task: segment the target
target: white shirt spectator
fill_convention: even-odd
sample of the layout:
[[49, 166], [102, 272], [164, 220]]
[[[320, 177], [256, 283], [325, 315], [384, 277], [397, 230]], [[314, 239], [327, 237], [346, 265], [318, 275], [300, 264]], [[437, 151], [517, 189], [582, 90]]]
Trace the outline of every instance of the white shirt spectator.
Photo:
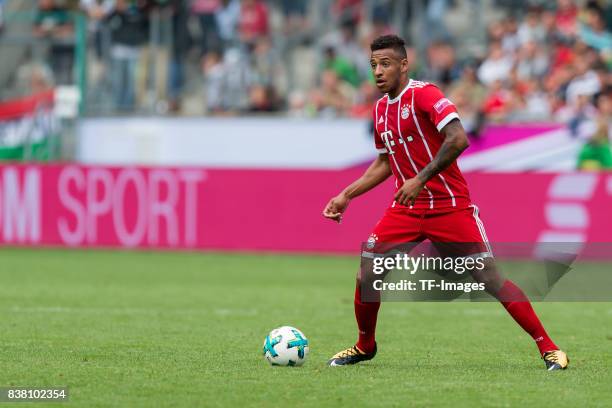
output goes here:
[[523, 44], [530, 41], [534, 41], [538, 43], [543, 43], [546, 38], [546, 31], [543, 25], [540, 24], [538, 15], [534, 13], [529, 13], [526, 18], [524, 22], [520, 24], [517, 34], [520, 43]]
[[100, 1], [94, 0], [79, 0], [79, 6], [87, 15], [89, 17], [88, 22], [90, 30], [95, 30], [99, 27], [100, 21], [110, 13], [114, 9], [115, 5], [115, 0], [104, 0]]
[[477, 74], [480, 81], [484, 84], [488, 86], [497, 80], [504, 80], [508, 78], [513, 67], [513, 60], [511, 57], [504, 55], [499, 45], [493, 46], [492, 47], [489, 57], [484, 61], [478, 69]]
[[592, 70], [590, 70], [585, 73], [574, 78], [569, 84], [566, 91], [566, 97], [568, 104], [575, 106], [579, 95], [593, 96], [601, 90], [601, 83], [598, 75]]
[[529, 41], [522, 46], [518, 53], [517, 72], [520, 79], [525, 79], [541, 78], [548, 70], [549, 59], [535, 41]]
[[552, 111], [550, 103], [545, 93], [537, 91], [530, 94], [526, 97], [525, 104], [525, 119], [533, 121], [544, 121], [551, 116]]
[[219, 32], [220, 38], [225, 41], [231, 41], [237, 38], [237, 27], [240, 15], [240, 2], [237, 0], [229, 0], [219, 8], [215, 14], [215, 16]]
[[80, 0], [79, 3], [80, 8], [86, 11], [100, 10], [101, 13], [107, 14], [113, 9], [115, 4], [115, 0], [105, 0], [101, 1], [93, 0]]

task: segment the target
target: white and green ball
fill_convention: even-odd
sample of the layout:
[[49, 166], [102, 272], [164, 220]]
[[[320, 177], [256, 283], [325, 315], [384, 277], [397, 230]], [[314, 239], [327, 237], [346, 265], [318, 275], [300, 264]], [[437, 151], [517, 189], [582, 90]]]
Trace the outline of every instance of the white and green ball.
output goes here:
[[264, 339], [263, 352], [264, 356], [271, 365], [280, 366], [301, 366], [305, 361], [309, 352], [309, 341], [300, 330], [290, 326], [282, 326], [271, 331], [269, 335]]

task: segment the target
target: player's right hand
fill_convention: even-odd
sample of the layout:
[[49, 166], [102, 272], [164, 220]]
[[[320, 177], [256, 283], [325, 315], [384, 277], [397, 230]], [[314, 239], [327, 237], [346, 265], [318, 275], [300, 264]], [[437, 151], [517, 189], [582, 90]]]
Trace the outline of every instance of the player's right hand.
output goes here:
[[324, 217], [335, 221], [340, 223], [342, 219], [342, 215], [351, 200], [342, 194], [331, 199], [326, 206], [323, 212]]

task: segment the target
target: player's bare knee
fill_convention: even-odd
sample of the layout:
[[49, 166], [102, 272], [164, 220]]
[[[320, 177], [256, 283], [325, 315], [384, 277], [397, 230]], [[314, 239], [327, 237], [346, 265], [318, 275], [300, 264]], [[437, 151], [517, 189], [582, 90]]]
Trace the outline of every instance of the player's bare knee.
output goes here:
[[503, 286], [504, 280], [502, 276], [499, 272], [492, 258], [490, 258], [485, 261], [483, 269], [477, 270], [473, 270], [471, 273], [473, 279], [478, 283], [482, 283], [485, 285], [485, 289], [488, 293], [493, 294], [497, 293], [499, 289]]

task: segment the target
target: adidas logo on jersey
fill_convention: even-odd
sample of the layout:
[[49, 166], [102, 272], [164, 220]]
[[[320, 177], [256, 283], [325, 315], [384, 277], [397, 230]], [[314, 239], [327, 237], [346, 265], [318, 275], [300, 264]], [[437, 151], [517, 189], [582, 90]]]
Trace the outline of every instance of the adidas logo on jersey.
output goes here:
[[378, 122], [378, 124], [380, 124], [384, 122], [383, 117], [381, 116]]

